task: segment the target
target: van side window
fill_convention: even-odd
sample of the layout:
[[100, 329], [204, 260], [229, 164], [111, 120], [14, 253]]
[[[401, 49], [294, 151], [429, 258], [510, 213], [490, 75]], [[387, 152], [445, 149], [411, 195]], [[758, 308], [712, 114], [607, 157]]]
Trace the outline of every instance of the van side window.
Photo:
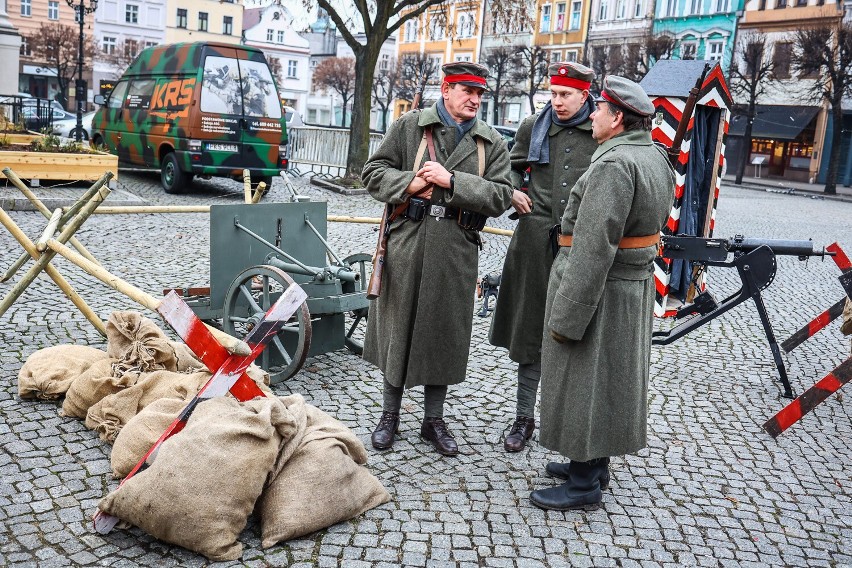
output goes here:
[[125, 101], [125, 108], [132, 110], [140, 110], [149, 108], [154, 89], [155, 83], [155, 79], [140, 79], [131, 82], [128, 91]]
[[218, 56], [208, 55], [205, 59], [204, 65], [200, 106], [202, 112], [209, 113], [243, 115], [242, 100], [240, 89], [239, 66], [236, 59]]
[[122, 107], [128, 86], [128, 81], [119, 81], [112, 91], [107, 101], [107, 107], [113, 109], [118, 109]]
[[243, 95], [243, 106], [245, 115], [253, 117], [263, 117], [275, 119], [280, 119], [282, 115], [281, 103], [269, 68], [265, 60], [258, 61], [246, 60], [240, 60], [240, 73], [242, 81]]

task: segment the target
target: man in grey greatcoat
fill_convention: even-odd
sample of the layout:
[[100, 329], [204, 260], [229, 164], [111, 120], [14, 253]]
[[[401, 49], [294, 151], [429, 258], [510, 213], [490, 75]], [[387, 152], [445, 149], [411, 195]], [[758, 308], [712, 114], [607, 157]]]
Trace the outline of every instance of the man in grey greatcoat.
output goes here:
[[479, 230], [487, 217], [501, 215], [511, 204], [509, 156], [503, 136], [476, 118], [489, 71], [480, 65], [463, 61], [442, 65], [444, 75], [439, 102], [424, 110], [408, 112], [391, 125], [379, 147], [366, 163], [361, 176], [371, 196], [395, 209], [407, 201], [404, 213], [390, 224], [381, 295], [371, 303], [364, 346], [364, 359], [378, 366], [384, 373], [384, 409], [371, 439], [374, 448], [385, 449], [392, 447], [399, 424], [403, 389], [424, 385], [424, 417], [420, 433], [443, 455], [456, 455], [459, 447], [443, 419], [443, 408], [448, 386], [464, 382], [469, 352], [480, 243]]
[[617, 76], [607, 76], [592, 119], [592, 135], [599, 144], [589, 168], [573, 188], [562, 219], [559, 252], [551, 270], [545, 311], [546, 323], [542, 346], [542, 426], [540, 444], [569, 458], [569, 463], [551, 462], [545, 467], [548, 474], [566, 480], [562, 485], [531, 492], [531, 502], [550, 511], [597, 507], [601, 501], [601, 481], [608, 478], [609, 457], [638, 451], [646, 446], [647, 404], [654, 295], [653, 266], [661, 229], [668, 217], [673, 201], [675, 177], [664, 150], [651, 142], [650, 117], [655, 111], [652, 103], [639, 84]]
[[[552, 63], [549, 68], [551, 100], [540, 112], [525, 119], [518, 129], [510, 156], [514, 189], [512, 203], [519, 217], [517, 226], [507, 251], [500, 288], [492, 320], [489, 340], [494, 345], [508, 348], [510, 358], [518, 364], [516, 418], [504, 442], [504, 450], [511, 452], [521, 451], [534, 432], [535, 426], [534, 412], [541, 373], [541, 344], [548, 277], [554, 256], [551, 245], [549, 232], [560, 220], [572, 187], [588, 167], [597, 144], [592, 137], [590, 116], [595, 108], [588, 91], [595, 74], [592, 70], [576, 62]], [[528, 192], [520, 191], [524, 173], [529, 167], [530, 173]]]

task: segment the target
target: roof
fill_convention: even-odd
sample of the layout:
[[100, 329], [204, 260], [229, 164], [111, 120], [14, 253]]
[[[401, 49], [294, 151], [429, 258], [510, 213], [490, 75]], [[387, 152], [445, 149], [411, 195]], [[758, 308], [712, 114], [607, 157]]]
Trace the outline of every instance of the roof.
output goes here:
[[245, 8], [243, 14], [243, 30], [249, 30], [255, 26], [260, 23], [262, 17], [262, 13], [266, 8]]
[[[810, 126], [821, 107], [801, 106], [767, 105], [757, 105], [756, 114], [752, 129], [752, 138], [764, 138], [776, 140], [795, 140], [803, 130]], [[747, 118], [744, 114], [737, 114], [730, 120], [729, 131], [729, 136], [744, 136]]]
[[689, 96], [689, 92], [695, 85], [704, 72], [705, 64], [715, 65], [715, 62], [702, 60], [660, 60], [653, 66], [640, 83], [648, 95], [652, 97], [678, 97], [685, 98]]

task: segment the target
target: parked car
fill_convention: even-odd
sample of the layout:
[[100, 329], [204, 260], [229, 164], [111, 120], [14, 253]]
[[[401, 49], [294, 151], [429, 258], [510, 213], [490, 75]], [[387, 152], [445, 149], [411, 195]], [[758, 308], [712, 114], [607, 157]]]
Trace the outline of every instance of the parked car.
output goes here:
[[[59, 136], [76, 139], [77, 118], [75, 113], [69, 116], [60, 120], [54, 120], [53, 125], [53, 133]], [[95, 111], [86, 113], [82, 115], [82, 140], [89, 141], [91, 133], [92, 121]]]
[[503, 136], [507, 143], [508, 149], [511, 150], [514, 144], [514, 141], [517, 130], [515, 127], [501, 126], [496, 125], [492, 127], [499, 132]]
[[299, 112], [292, 107], [288, 106], [284, 106], [285, 117], [287, 124], [288, 129], [292, 127], [302, 126], [305, 124]]
[[66, 120], [72, 117], [76, 119], [76, 115], [64, 110], [53, 107], [25, 105], [20, 111], [20, 116], [23, 117], [25, 126], [28, 130], [39, 131], [46, 128], [49, 128], [58, 121]]
[[161, 169], [161, 185], [167, 193], [180, 193], [194, 175], [241, 178], [247, 168], [253, 180], [271, 185], [272, 177], [287, 166], [286, 123], [274, 79], [262, 50], [249, 46], [202, 42], [151, 46], [142, 51], [115, 85], [108, 97], [96, 95], [95, 103], [101, 105], [92, 120], [91, 141], [97, 145], [104, 145], [125, 164]]

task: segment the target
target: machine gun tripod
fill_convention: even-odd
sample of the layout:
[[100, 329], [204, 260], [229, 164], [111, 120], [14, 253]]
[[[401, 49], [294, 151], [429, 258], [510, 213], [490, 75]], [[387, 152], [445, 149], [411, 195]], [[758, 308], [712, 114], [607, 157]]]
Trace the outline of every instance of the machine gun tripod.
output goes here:
[[[773, 282], [777, 268], [776, 255], [796, 256], [801, 260], [814, 256], [832, 256], [834, 252], [814, 249], [813, 241], [748, 239], [738, 235], [731, 239], [698, 238], [689, 236], [662, 236], [661, 257], [672, 259], [684, 259], [692, 262], [700, 271], [709, 266], [736, 268], [743, 286], [736, 292], [719, 303], [706, 291], [699, 293], [692, 303], [681, 308], [675, 317], [679, 319], [691, 315], [696, 315], [668, 331], [657, 331], [652, 334], [652, 345], [667, 345], [751, 298], [754, 302], [771, 349], [780, 380], [784, 387], [784, 397], [793, 398], [793, 394], [777, 342], [761, 294]], [[733, 261], [727, 261], [729, 253], [733, 253]]]

